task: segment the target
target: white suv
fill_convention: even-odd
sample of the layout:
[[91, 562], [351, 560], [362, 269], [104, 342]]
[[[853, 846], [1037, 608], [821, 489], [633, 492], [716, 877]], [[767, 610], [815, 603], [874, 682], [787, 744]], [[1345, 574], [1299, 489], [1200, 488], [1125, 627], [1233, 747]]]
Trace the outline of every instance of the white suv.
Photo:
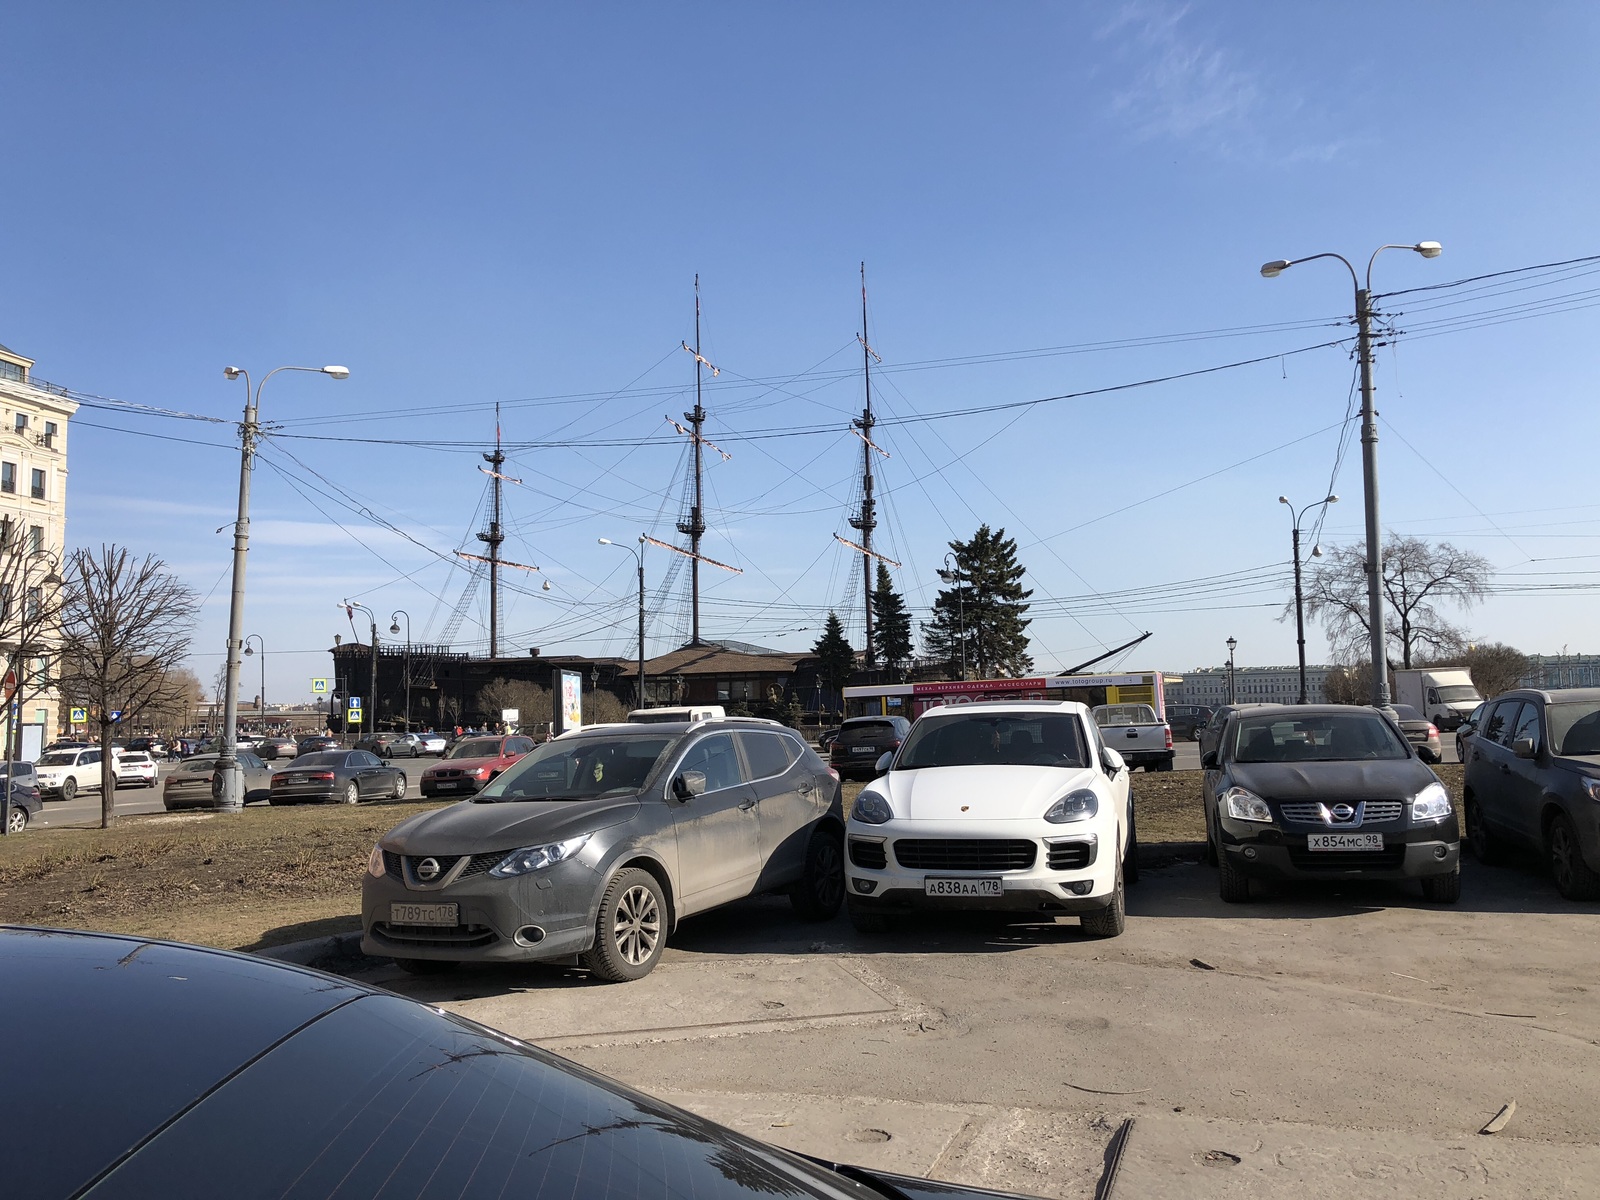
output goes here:
[[64, 800], [72, 800], [80, 790], [99, 790], [101, 783], [102, 750], [97, 746], [47, 751], [36, 761], [35, 770], [38, 788], [42, 796], [58, 796]]
[[1105, 746], [1087, 707], [1075, 701], [996, 701], [932, 708], [917, 719], [897, 753], [878, 760], [886, 772], [865, 787], [855, 802], [847, 826], [847, 899], [851, 921], [863, 932], [881, 932], [894, 914], [915, 909], [973, 909], [1078, 915], [1085, 932], [1098, 937], [1119, 936], [1125, 924], [1124, 886], [1137, 880], [1136, 831], [1128, 770], [1118, 752]]

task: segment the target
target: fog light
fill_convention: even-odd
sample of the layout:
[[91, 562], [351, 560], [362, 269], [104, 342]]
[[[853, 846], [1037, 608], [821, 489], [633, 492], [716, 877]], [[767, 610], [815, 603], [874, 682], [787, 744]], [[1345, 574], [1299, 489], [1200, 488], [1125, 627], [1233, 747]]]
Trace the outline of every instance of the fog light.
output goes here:
[[1063, 890], [1073, 895], [1081, 896], [1090, 894], [1093, 889], [1093, 883], [1090, 879], [1085, 881], [1066, 882], [1060, 883]]
[[876, 889], [877, 885], [877, 881], [868, 879], [858, 878], [852, 881], [855, 889], [858, 893], [865, 895], [871, 895]]
[[1254, 847], [1247, 846], [1243, 848], [1242, 854], [1247, 859], [1255, 859], [1257, 855], [1257, 852]]
[[1433, 854], [1436, 859], [1442, 860], [1446, 858], [1448, 854], [1448, 846], [1440, 845], [1435, 847]]

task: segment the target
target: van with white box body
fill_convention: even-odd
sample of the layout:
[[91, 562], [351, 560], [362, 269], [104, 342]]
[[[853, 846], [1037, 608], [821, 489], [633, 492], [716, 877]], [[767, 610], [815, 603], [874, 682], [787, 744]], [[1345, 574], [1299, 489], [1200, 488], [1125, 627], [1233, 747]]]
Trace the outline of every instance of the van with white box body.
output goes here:
[[1482, 701], [1468, 669], [1463, 667], [1437, 667], [1439, 668], [1397, 670], [1393, 672], [1395, 703], [1411, 705], [1442, 730], [1455, 730]]

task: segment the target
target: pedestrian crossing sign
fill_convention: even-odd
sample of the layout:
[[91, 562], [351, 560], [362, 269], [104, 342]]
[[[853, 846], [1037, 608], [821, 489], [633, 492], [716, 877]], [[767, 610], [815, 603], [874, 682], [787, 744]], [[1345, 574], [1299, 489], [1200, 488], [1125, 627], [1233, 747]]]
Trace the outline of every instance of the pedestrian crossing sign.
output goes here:
[[314, 694], [326, 694], [329, 689], [329, 680], [325, 678], [316, 678], [311, 681], [311, 689]]

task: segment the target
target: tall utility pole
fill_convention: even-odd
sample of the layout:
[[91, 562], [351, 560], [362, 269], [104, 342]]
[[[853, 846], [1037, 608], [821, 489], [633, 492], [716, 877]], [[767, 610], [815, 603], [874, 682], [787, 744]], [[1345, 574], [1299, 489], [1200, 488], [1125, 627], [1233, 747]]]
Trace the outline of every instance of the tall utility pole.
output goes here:
[[874, 488], [871, 454], [873, 449], [872, 432], [875, 422], [872, 412], [870, 366], [875, 355], [868, 340], [867, 313], [867, 297], [863, 261], [861, 265], [862, 331], [859, 339], [863, 349], [865, 400], [862, 416], [852, 422], [863, 440], [863, 490], [859, 514], [849, 519], [849, 524], [861, 533], [865, 629], [864, 640], [864, 665], [868, 670], [875, 667], [872, 594], [873, 587], [872, 570], [873, 560], [872, 533], [876, 526]]
[[1367, 617], [1372, 675], [1371, 706], [1387, 709], [1390, 705], [1382, 583], [1382, 533], [1378, 507], [1377, 448], [1378, 439], [1372, 377], [1372, 318], [1371, 271], [1379, 253], [1390, 248], [1413, 250], [1426, 258], [1436, 258], [1443, 252], [1439, 242], [1426, 241], [1413, 244], [1384, 244], [1374, 251], [1367, 265], [1365, 288], [1352, 263], [1341, 255], [1330, 252], [1309, 256], [1300, 260], [1277, 260], [1263, 264], [1259, 271], [1264, 278], [1274, 278], [1297, 263], [1323, 258], [1336, 258], [1349, 269], [1355, 289], [1355, 318], [1358, 330], [1358, 352], [1362, 400], [1362, 429], [1368, 607]]
[[684, 415], [691, 425], [693, 445], [693, 502], [688, 520], [678, 523], [678, 531], [690, 536], [692, 606], [691, 645], [700, 646], [700, 588], [699, 571], [701, 538], [706, 530], [703, 503], [703, 472], [702, 433], [706, 414], [702, 404], [702, 370], [705, 364], [701, 351], [701, 316], [698, 273], [694, 279], [695, 302], [695, 343], [694, 348], [696, 401], [693, 411]]
[[478, 533], [477, 538], [488, 546], [489, 585], [489, 658], [498, 657], [498, 575], [500, 546], [505, 539], [501, 529], [502, 503], [502, 467], [506, 459], [502, 449], [499, 404], [496, 403], [496, 444], [493, 454], [482, 454], [483, 459], [492, 465], [492, 513], [488, 531]]

